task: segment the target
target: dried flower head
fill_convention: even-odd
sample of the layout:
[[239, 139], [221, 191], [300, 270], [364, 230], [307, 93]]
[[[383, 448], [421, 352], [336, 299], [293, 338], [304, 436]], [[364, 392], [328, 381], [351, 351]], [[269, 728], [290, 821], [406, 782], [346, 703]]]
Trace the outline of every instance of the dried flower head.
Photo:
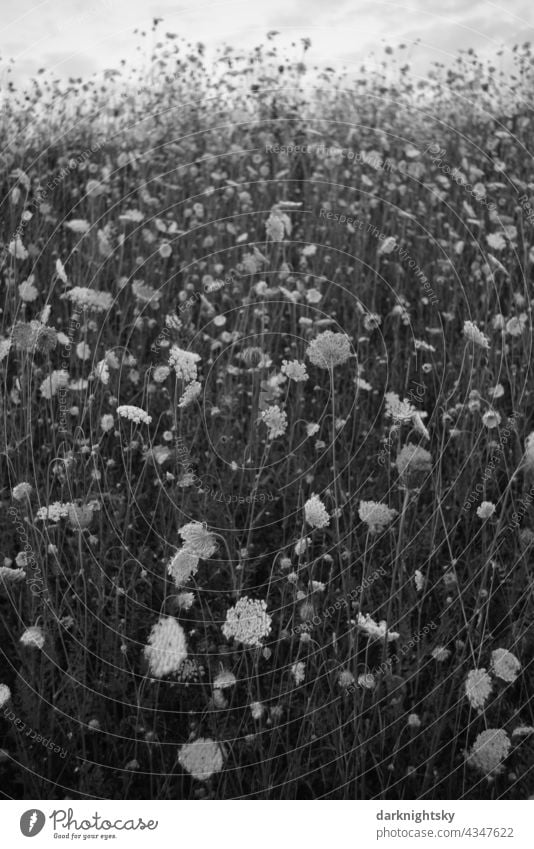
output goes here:
[[324, 369], [332, 369], [338, 365], [344, 364], [351, 357], [351, 346], [349, 337], [345, 334], [341, 333], [337, 333], [327, 330], [320, 334], [311, 342], [306, 351], [306, 354], [312, 363], [317, 366]]

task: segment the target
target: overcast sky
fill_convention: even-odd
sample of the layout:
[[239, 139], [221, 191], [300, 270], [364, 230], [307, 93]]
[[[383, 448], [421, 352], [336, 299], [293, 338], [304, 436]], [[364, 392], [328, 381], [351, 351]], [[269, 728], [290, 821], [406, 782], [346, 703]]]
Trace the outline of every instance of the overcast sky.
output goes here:
[[356, 68], [374, 51], [381, 55], [385, 44], [413, 43], [420, 38], [420, 44], [411, 50], [411, 60], [417, 72], [423, 74], [433, 60], [447, 64], [459, 48], [474, 47], [481, 55], [494, 56], [502, 46], [508, 54], [514, 44], [530, 40], [532, 36], [532, 0], [508, 0], [504, 3], [485, 0], [403, 0], [336, 0], [231, 0], [175, 2], [166, 0], [2, 0], [2, 38], [0, 52], [3, 71], [1, 78], [5, 83], [6, 60], [14, 59], [13, 75], [18, 84], [32, 76], [41, 66], [50, 69], [57, 77], [88, 76], [107, 67], [115, 67], [120, 59], [136, 61], [139, 38], [133, 34], [133, 29], [150, 29], [153, 17], [163, 17], [162, 31], [172, 31], [190, 40], [203, 42], [210, 48], [226, 42], [238, 47], [253, 46], [261, 42], [268, 30], [279, 30], [283, 41], [310, 37], [313, 46], [307, 58], [313, 63]]

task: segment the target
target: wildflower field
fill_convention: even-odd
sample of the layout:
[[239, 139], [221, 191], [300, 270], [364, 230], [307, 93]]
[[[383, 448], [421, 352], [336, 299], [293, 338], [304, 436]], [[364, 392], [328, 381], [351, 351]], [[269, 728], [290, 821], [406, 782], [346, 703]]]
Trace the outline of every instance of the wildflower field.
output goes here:
[[534, 383], [531, 375], [534, 241], [532, 58], [528, 44], [515, 51], [515, 72], [508, 77], [466, 52], [449, 69], [436, 65], [425, 82], [411, 75], [403, 47], [385, 52], [383, 65], [351, 75], [307, 66], [309, 41], [297, 41], [292, 56], [277, 47], [276, 32], [250, 55], [228, 47], [211, 67], [201, 45], [189, 45], [154, 25], [150, 68], [109, 70], [102, 81], [74, 79], [64, 86], [43, 73], [25, 94], [14, 88], [4, 100], [1, 139], [1, 329], [0, 792], [5, 799], [529, 799], [533, 790]]

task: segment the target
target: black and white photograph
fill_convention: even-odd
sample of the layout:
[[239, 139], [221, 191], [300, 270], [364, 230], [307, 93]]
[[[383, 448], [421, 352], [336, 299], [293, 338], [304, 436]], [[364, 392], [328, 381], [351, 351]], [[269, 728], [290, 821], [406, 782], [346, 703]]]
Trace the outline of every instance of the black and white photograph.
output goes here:
[[[172, 823], [196, 801], [292, 802], [280, 839], [325, 847], [298, 823], [311, 801], [345, 801], [334, 809], [357, 829], [360, 816], [370, 827], [361, 846], [531, 846], [524, 803], [534, 800], [534, 377], [532, 372], [534, 285], [534, 64], [532, 6], [527, 1], [289, 0], [186, 3], [170, 0], [3, 0], [0, 30], [0, 401], [0, 793], [15, 845], [91, 838], [176, 846]], [[197, 845], [206, 845], [214, 823], [195, 808]], [[260, 830], [265, 811], [242, 806], [248, 829]], [[248, 846], [253, 834], [238, 833], [230, 847]], [[265, 821], [265, 846], [280, 838]], [[331, 842], [349, 839], [334, 829]]]

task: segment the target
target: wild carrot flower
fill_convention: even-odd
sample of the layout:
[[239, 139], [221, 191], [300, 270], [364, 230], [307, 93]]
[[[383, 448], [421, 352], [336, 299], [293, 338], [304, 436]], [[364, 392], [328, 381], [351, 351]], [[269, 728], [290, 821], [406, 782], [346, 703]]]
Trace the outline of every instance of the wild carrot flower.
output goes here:
[[217, 546], [216, 540], [213, 534], [207, 530], [205, 523], [195, 522], [190, 522], [180, 528], [178, 532], [184, 542], [184, 547], [188, 552], [197, 556], [197, 558], [208, 559], [215, 553]]
[[208, 780], [212, 775], [221, 771], [223, 767], [224, 761], [222, 751], [219, 743], [212, 739], [208, 738], [199, 738], [193, 742], [189, 743], [182, 746], [179, 753], [178, 760], [181, 766], [196, 779], [202, 781]]
[[337, 680], [339, 687], [345, 690], [350, 689], [354, 685], [355, 681], [353, 674], [347, 669], [342, 669], [339, 674]]
[[506, 732], [502, 729], [496, 729], [492, 728], [481, 732], [476, 738], [470, 753], [466, 754], [466, 760], [469, 765], [485, 775], [488, 776], [502, 772], [502, 763], [508, 755], [511, 747], [511, 742]]
[[492, 502], [484, 501], [480, 504], [477, 510], [477, 515], [480, 519], [485, 520], [489, 518], [494, 514], [495, 510], [495, 506]]
[[351, 357], [351, 346], [349, 338], [346, 334], [341, 333], [337, 333], [327, 330], [320, 334], [311, 342], [306, 351], [306, 354], [312, 363], [317, 366], [324, 369], [331, 369], [338, 365], [344, 364]]
[[465, 683], [465, 693], [471, 707], [480, 711], [482, 710], [492, 690], [492, 684], [491, 679], [484, 668], [471, 670], [468, 674]]
[[246, 646], [258, 647], [262, 645], [262, 639], [269, 635], [271, 631], [271, 618], [266, 611], [267, 606], [265, 600], [253, 600], [243, 596], [232, 608], [227, 611], [226, 620], [222, 627], [222, 632], [226, 638], [234, 638], [237, 643], [241, 643]]
[[18, 501], [22, 501], [30, 497], [33, 491], [33, 487], [27, 482], [21, 482], [15, 486], [12, 490], [12, 497]]
[[409, 443], [402, 448], [397, 457], [395, 463], [397, 469], [402, 480], [406, 483], [412, 479], [419, 479], [432, 468], [432, 459], [430, 454], [425, 448]]
[[94, 369], [94, 376], [104, 385], [108, 385], [110, 378], [110, 373], [109, 366], [106, 360], [104, 359], [97, 363]]
[[187, 582], [197, 571], [199, 562], [199, 557], [186, 549], [179, 549], [168, 564], [167, 570], [174, 580], [177, 587]]
[[113, 298], [111, 294], [107, 292], [98, 291], [85, 287], [74, 287], [61, 296], [71, 301], [80, 309], [92, 309], [96, 311], [108, 311], [111, 307], [113, 302]]
[[384, 619], [378, 623], [373, 620], [369, 614], [364, 614], [358, 613], [357, 624], [360, 630], [373, 640], [385, 640], [387, 637], [387, 642], [392, 642], [399, 638], [400, 633], [389, 630]]
[[87, 220], [83, 219], [72, 219], [64, 223], [64, 226], [71, 230], [73, 233], [80, 234], [84, 234], [88, 232], [90, 228], [90, 224]]
[[291, 222], [288, 215], [281, 211], [280, 207], [274, 206], [271, 211], [266, 223], [266, 234], [268, 239], [278, 242], [283, 240], [285, 234], [290, 235], [291, 231]]
[[178, 403], [178, 408], [184, 408], [190, 405], [195, 400], [199, 397], [202, 388], [200, 382], [193, 380], [187, 386], [180, 399]]
[[292, 665], [291, 669], [291, 673], [293, 678], [296, 685], [297, 686], [304, 682], [305, 678], [305, 663], [302, 661], [297, 661]]
[[162, 383], [166, 380], [170, 373], [169, 367], [163, 365], [155, 368], [152, 376], [154, 381], [157, 383]]
[[395, 422], [404, 423], [410, 422], [416, 410], [406, 399], [402, 401], [396, 392], [389, 392], [385, 394], [386, 409], [385, 412], [386, 417], [393, 419]]
[[416, 588], [416, 589], [419, 593], [423, 588], [424, 584], [424, 577], [421, 571], [419, 570], [415, 570], [414, 577], [414, 581]]
[[39, 626], [32, 626], [24, 632], [20, 638], [20, 641], [24, 646], [32, 648], [42, 649], [45, 643], [45, 631]]
[[27, 302], [33, 302], [39, 296], [39, 291], [36, 287], [33, 282], [33, 275], [27, 280], [22, 282], [18, 287], [19, 295], [22, 301]]
[[182, 610], [189, 610], [193, 606], [195, 599], [194, 592], [181, 592], [176, 596], [176, 600], [178, 608]]
[[361, 501], [359, 508], [359, 518], [368, 526], [370, 534], [375, 534], [380, 532], [389, 525], [398, 514], [396, 510], [388, 507], [386, 505], [372, 501]]
[[152, 627], [145, 650], [145, 656], [148, 662], [149, 670], [154, 677], [159, 678], [177, 671], [182, 663], [187, 657], [186, 637], [183, 628], [174, 618], [168, 617], [162, 618]]
[[451, 654], [450, 650], [444, 647], [440, 646], [432, 650], [431, 655], [437, 662], [444, 662], [448, 659]]
[[3, 708], [5, 704], [9, 701], [11, 697], [11, 693], [10, 689], [7, 685], [2, 683], [0, 686], [0, 708]]
[[464, 323], [463, 332], [466, 339], [485, 349], [489, 349], [489, 339], [472, 321], [465, 321]]
[[23, 580], [26, 576], [26, 572], [21, 568], [11, 568], [6, 565], [0, 566], [0, 584], [8, 585], [11, 583], [15, 584]]
[[69, 381], [69, 376], [67, 370], [54, 370], [42, 383], [40, 387], [41, 395], [48, 400], [55, 396], [60, 388], [63, 388], [67, 386]]
[[330, 521], [330, 517], [323, 503], [317, 494], [313, 494], [306, 502], [304, 506], [305, 518], [308, 524], [314, 528], [321, 529], [328, 526]]
[[287, 414], [277, 405], [270, 405], [260, 413], [260, 420], [265, 423], [268, 429], [268, 439], [270, 440], [284, 435], [287, 428]]
[[527, 436], [525, 443], [525, 453], [523, 457], [522, 464], [528, 472], [534, 472], [534, 430]]
[[513, 337], [517, 337], [521, 336], [525, 329], [527, 322], [527, 316], [524, 312], [518, 317], [513, 317], [508, 320], [506, 324], [506, 333]]
[[114, 418], [112, 414], [105, 414], [101, 416], [100, 425], [101, 429], [105, 432], [108, 432], [112, 430], [114, 426]]
[[491, 669], [495, 676], [508, 683], [513, 683], [516, 679], [521, 669], [521, 664], [516, 656], [504, 648], [493, 650], [491, 657]]
[[260, 702], [251, 702], [249, 706], [251, 711], [252, 718], [257, 721], [261, 720], [261, 719], [264, 714], [266, 709], [264, 705]]
[[290, 379], [296, 382], [303, 382], [308, 380], [308, 376], [305, 364], [295, 360], [291, 361], [283, 360], [281, 368], [281, 372], [287, 376]]
[[294, 548], [294, 553], [298, 556], [305, 554], [311, 542], [311, 538], [303, 538], [298, 540]]
[[220, 690], [229, 688], [235, 686], [236, 682], [236, 677], [231, 671], [227, 670], [222, 670], [216, 677], [213, 683], [213, 689], [218, 689]]
[[152, 421], [152, 417], [139, 407], [132, 405], [121, 405], [117, 407], [117, 414], [121, 417], [129, 420], [135, 423], [143, 423], [148, 425]]
[[185, 382], [193, 381], [197, 379], [197, 363], [201, 359], [199, 354], [181, 349], [176, 345], [172, 345], [169, 355], [169, 365], [175, 370], [177, 377]]
[[65, 518], [69, 516], [70, 503], [55, 502], [47, 506], [39, 508], [36, 514], [36, 520], [46, 520], [54, 522], [58, 522], [61, 518]]

